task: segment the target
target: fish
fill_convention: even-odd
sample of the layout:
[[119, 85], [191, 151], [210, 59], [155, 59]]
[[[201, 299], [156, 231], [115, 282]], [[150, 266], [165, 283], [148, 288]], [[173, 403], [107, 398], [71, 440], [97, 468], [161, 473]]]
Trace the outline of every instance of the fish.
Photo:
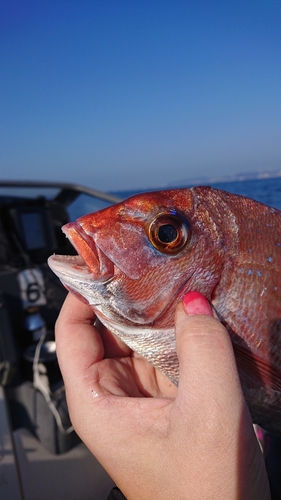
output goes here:
[[134, 351], [141, 355], [177, 385], [179, 380], [179, 366], [176, 350], [174, 320], [176, 306], [188, 291], [198, 291], [208, 299], [217, 316], [227, 329], [231, 339], [244, 395], [255, 423], [275, 434], [281, 434], [281, 211], [251, 199], [207, 186], [141, 193], [95, 213], [85, 215], [63, 226], [62, 230], [79, 254], [74, 256], [51, 255], [48, 260], [49, 265], [67, 289], [88, 303], [104, 325]]

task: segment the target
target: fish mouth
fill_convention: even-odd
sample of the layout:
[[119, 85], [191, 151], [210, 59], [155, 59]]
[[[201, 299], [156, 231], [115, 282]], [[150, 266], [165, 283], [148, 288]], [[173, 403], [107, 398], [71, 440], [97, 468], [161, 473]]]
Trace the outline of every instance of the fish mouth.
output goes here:
[[93, 279], [93, 275], [83, 259], [80, 255], [72, 255], [74, 256], [53, 254], [48, 259], [48, 264], [51, 269], [63, 280], [64, 277], [75, 278], [77, 279], [78, 276], [82, 279], [87, 281]]
[[55, 254], [48, 258], [48, 263], [52, 270], [62, 278], [64, 277], [62, 276], [82, 279], [87, 281], [92, 280], [105, 282], [114, 276], [114, 264], [96, 245], [94, 239], [86, 233], [78, 222], [73, 222], [67, 224], [62, 227], [62, 230], [73, 246], [78, 254], [73, 256], [65, 255], [59, 255]]

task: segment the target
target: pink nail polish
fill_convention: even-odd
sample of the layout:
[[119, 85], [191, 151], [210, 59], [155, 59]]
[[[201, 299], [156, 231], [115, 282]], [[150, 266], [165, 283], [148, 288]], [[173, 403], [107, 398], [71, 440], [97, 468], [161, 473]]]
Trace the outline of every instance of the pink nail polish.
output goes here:
[[198, 292], [194, 291], [192, 292], [188, 292], [183, 298], [183, 304], [185, 312], [189, 315], [202, 315], [213, 316], [213, 312], [210, 305], [208, 301], [203, 294], [202, 294]]

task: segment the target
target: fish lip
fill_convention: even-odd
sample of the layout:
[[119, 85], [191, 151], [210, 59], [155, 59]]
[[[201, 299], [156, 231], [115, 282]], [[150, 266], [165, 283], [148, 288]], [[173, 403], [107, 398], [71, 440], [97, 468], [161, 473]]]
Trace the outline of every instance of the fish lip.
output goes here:
[[65, 277], [77, 278], [78, 276], [84, 280], [92, 280], [93, 276], [89, 268], [82, 257], [79, 255], [64, 255], [52, 254], [48, 259], [48, 264], [51, 269], [57, 274], [59, 274], [62, 278]]
[[63, 260], [64, 264], [73, 264], [73, 271], [81, 273], [82, 272], [86, 277], [89, 272], [89, 279], [91, 278], [96, 281], [105, 282], [109, 281], [114, 275], [114, 264], [97, 245], [94, 238], [94, 235], [89, 235], [78, 221], [74, 222], [70, 222], [62, 227], [63, 232], [77, 252], [81, 260], [77, 259], [77, 256], [72, 262], [72, 257]]

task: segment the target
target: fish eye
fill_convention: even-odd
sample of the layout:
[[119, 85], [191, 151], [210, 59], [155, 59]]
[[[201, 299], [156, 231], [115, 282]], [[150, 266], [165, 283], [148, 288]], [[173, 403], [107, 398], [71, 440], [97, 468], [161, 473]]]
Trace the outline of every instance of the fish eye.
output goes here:
[[177, 254], [186, 244], [190, 238], [190, 228], [186, 220], [181, 217], [179, 214], [169, 213], [161, 213], [155, 216], [149, 226], [148, 232], [149, 238], [154, 247], [162, 253]]

